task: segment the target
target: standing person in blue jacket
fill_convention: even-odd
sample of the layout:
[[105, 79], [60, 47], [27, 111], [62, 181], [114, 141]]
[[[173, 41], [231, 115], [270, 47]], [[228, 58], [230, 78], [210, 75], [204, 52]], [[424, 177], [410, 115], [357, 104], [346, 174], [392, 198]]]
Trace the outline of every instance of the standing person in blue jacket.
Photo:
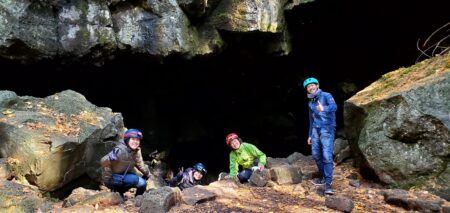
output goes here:
[[314, 180], [313, 183], [317, 185], [321, 185], [325, 184], [325, 188], [324, 193], [329, 195], [333, 193], [332, 186], [333, 164], [333, 153], [336, 122], [336, 118], [335, 113], [337, 109], [337, 106], [331, 94], [323, 91], [319, 87], [319, 83], [317, 79], [312, 77], [307, 79], [303, 82], [303, 86], [306, 90], [309, 101], [308, 105], [309, 111], [309, 135], [307, 143], [312, 146], [312, 155], [318, 168], [321, 178]]

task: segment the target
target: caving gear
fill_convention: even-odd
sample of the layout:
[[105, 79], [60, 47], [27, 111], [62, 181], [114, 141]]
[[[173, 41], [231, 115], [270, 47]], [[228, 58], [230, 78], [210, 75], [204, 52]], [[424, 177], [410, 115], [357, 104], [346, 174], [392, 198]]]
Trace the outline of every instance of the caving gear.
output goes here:
[[206, 167], [201, 163], [198, 163], [194, 165], [193, 168], [197, 171], [201, 173], [202, 175], [206, 175], [207, 171]]
[[226, 138], [226, 144], [229, 145], [230, 145], [230, 142], [235, 139], [237, 139], [240, 137], [235, 133], [231, 133], [227, 135]]
[[316, 78], [312, 77], [311, 78], [307, 78], [303, 83], [303, 87], [306, 88], [307, 86], [308, 85], [312, 83], [317, 84], [319, 84], [319, 82]]
[[201, 180], [197, 180], [195, 179], [193, 173], [197, 170], [193, 168], [187, 168], [187, 169], [179, 171], [177, 175], [172, 178], [169, 182], [169, 186], [174, 187], [178, 187], [182, 190], [192, 187], [201, 183]]
[[137, 138], [141, 140], [143, 139], [143, 135], [139, 130], [135, 129], [131, 129], [127, 130], [124, 134], [124, 141], [127, 142], [128, 142], [129, 138]]

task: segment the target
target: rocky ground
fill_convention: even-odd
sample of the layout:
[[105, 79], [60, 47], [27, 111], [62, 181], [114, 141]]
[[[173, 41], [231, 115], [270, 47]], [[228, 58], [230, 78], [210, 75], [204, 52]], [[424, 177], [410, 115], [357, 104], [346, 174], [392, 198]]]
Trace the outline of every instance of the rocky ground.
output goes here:
[[[185, 212], [196, 212], [200, 213], [213, 212], [338, 212], [342, 211], [363, 212], [411, 212], [415, 210], [422, 212], [449, 212], [450, 203], [426, 191], [421, 191], [411, 190], [407, 191], [387, 189], [381, 185], [361, 178], [352, 166], [352, 161], [348, 161], [335, 167], [334, 182], [334, 187], [335, 195], [331, 196], [324, 196], [322, 187], [313, 185], [310, 180], [305, 180], [297, 184], [279, 185], [270, 181], [266, 187], [257, 187], [250, 184], [236, 184], [236, 188], [230, 183], [227, 184], [231, 187], [221, 186], [223, 190], [217, 197], [208, 199], [201, 201], [194, 205], [182, 204], [177, 204], [168, 211], [172, 213]], [[134, 199], [132, 192], [126, 193], [126, 201], [116, 205], [105, 206], [100, 204], [91, 204], [91, 211], [100, 212], [139, 212], [141, 206], [145, 204], [138, 204], [142, 198]], [[54, 212], [58, 212], [63, 211], [62, 202], [54, 205]], [[78, 205], [71, 209], [77, 211], [84, 207]], [[214, 182], [209, 185], [214, 185], [219, 182]], [[436, 207], [436, 211], [432, 210]]]

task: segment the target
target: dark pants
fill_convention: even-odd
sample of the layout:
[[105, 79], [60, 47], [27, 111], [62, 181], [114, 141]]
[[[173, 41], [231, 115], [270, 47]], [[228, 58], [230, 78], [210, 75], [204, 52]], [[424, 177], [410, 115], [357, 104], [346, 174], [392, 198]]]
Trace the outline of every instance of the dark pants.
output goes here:
[[[244, 169], [240, 172], [239, 172], [237, 176], [241, 183], [243, 183], [248, 182], [248, 181], [250, 178], [253, 172], [251, 169]], [[258, 166], [259, 162], [258, 158], [257, 160], [254, 161], [253, 166]]]

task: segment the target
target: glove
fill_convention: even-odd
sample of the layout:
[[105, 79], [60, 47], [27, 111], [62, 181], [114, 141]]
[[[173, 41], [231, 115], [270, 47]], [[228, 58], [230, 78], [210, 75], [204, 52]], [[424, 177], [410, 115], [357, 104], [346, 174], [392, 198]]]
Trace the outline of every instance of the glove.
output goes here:
[[252, 166], [254, 167], [251, 167], [251, 169], [253, 172], [258, 171], [260, 171], [260, 167], [256, 166]]

